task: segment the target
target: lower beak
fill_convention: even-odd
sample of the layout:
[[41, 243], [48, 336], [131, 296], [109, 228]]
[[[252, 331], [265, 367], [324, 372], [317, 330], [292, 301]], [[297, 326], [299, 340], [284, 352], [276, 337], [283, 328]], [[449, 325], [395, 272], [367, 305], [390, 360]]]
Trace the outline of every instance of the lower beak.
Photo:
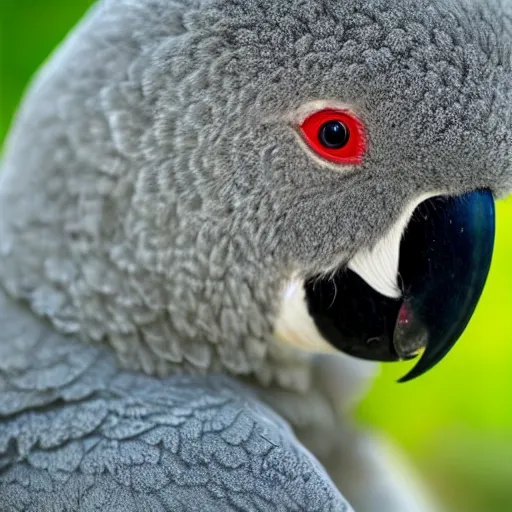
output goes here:
[[384, 297], [349, 270], [340, 271], [334, 279], [320, 281], [315, 279], [305, 284], [309, 310], [318, 328], [329, 342], [342, 351], [360, 358], [384, 361], [394, 361], [413, 358], [423, 349], [423, 355], [412, 371], [399, 381], [404, 382], [423, 374], [439, 362], [449, 351], [460, 337], [472, 316], [483, 290], [491, 264], [495, 232], [495, 208], [493, 196], [488, 190], [482, 190], [455, 197], [438, 197], [427, 200], [417, 208], [403, 238], [400, 249], [399, 273], [403, 292], [401, 300]]

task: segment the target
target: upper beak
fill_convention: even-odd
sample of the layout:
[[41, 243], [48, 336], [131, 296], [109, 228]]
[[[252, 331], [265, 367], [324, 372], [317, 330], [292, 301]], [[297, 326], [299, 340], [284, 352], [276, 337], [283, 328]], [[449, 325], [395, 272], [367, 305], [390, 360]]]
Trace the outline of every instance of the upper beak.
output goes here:
[[423, 355], [413, 370], [399, 381], [404, 382], [421, 375], [438, 363], [449, 351], [464, 331], [473, 314], [486, 282], [492, 258], [495, 232], [495, 206], [491, 191], [482, 190], [455, 197], [436, 197], [423, 202], [415, 211], [400, 244], [399, 273], [403, 295], [397, 299], [384, 296], [376, 291], [350, 270], [343, 270], [332, 280], [313, 280], [305, 285], [309, 310], [322, 334], [335, 346], [344, 352], [361, 358], [384, 361], [394, 361], [413, 358], [424, 348]]
[[[418, 212], [422, 220], [410, 223], [410, 228], [402, 243], [401, 252], [400, 273], [404, 283], [404, 297], [394, 331], [393, 342], [398, 355], [407, 354], [410, 347], [422, 342], [425, 348], [423, 355], [417, 364], [400, 382], [408, 381], [428, 371], [446, 355], [463, 333], [473, 314], [483, 290], [490, 269], [495, 237], [495, 203], [490, 191], [479, 191], [456, 197], [436, 198], [421, 204]], [[415, 254], [417, 258], [409, 257]]]

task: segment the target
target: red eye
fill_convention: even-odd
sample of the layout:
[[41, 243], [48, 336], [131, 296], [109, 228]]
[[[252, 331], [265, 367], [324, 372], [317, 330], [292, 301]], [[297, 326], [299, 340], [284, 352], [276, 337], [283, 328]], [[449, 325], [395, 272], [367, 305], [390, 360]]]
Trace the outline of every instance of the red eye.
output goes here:
[[305, 119], [300, 127], [303, 136], [307, 144], [321, 157], [331, 162], [339, 164], [360, 164], [366, 149], [366, 143], [363, 124], [354, 115], [346, 111], [333, 109], [325, 109], [312, 114]]

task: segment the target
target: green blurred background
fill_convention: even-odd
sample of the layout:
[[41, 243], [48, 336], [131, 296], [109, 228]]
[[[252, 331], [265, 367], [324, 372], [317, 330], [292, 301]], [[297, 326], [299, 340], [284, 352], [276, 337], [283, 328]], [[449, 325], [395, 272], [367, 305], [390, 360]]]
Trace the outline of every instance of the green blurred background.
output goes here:
[[[512, 264], [512, 199], [498, 204], [498, 236], [494, 261], [486, 290], [467, 332], [447, 358], [435, 369], [420, 379], [407, 384], [397, 384], [396, 379], [405, 374], [410, 364], [386, 365], [369, 396], [360, 407], [359, 415], [363, 423], [382, 428], [404, 449], [427, 482], [452, 512], [512, 512]], [[81, 16], [94, 0], [1, 0], [0, 5], [0, 142], [4, 138], [16, 107], [27, 83], [34, 71]]]

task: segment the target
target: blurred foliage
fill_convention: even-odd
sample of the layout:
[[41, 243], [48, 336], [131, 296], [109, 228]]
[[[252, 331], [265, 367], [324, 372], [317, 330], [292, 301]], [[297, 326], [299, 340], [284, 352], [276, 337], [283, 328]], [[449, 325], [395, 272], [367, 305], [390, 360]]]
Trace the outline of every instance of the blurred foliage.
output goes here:
[[[424, 477], [454, 512], [512, 512], [512, 268], [512, 199], [498, 204], [498, 233], [496, 250], [490, 277], [483, 297], [464, 337], [441, 364], [422, 378], [407, 384], [397, 384], [396, 379], [405, 374], [409, 365], [405, 363], [385, 366], [372, 391], [359, 410], [361, 421], [373, 427], [382, 428], [404, 448]], [[4, 136], [27, 83], [35, 70], [94, 0], [2, 0], [0, 9], [0, 141]]]

